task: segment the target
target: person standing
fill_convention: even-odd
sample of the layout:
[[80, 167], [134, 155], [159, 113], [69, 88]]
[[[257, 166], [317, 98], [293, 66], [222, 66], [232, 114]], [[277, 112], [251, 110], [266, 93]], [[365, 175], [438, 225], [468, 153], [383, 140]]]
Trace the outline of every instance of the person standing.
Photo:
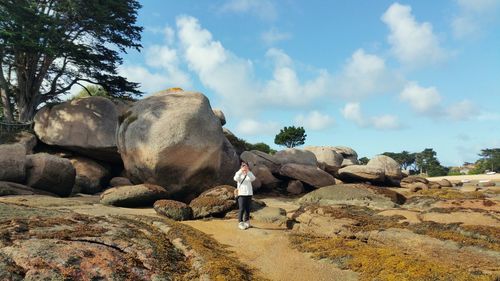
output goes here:
[[235, 173], [234, 179], [237, 183], [237, 199], [239, 207], [238, 219], [239, 221], [238, 227], [243, 230], [249, 228], [250, 226], [249, 220], [250, 216], [250, 210], [253, 193], [252, 182], [256, 179], [253, 173], [249, 169], [248, 164], [242, 161], [241, 168]]

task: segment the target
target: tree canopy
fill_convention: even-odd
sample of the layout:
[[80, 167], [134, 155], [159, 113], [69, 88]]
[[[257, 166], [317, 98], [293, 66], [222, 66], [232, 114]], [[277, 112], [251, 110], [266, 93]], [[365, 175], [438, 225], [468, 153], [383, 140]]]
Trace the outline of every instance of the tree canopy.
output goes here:
[[471, 172], [471, 173], [476, 174], [484, 173], [488, 171], [500, 172], [500, 148], [492, 148], [490, 149], [482, 149], [480, 154], [479, 152], [480, 159], [476, 161], [475, 166], [475, 167]]
[[131, 48], [139, 51], [142, 27], [136, 26], [137, 12], [141, 6], [137, 0], [1, 0], [0, 5], [0, 83], [1, 99], [4, 117], [11, 120], [27, 121], [32, 119], [36, 110], [41, 104], [58, 101], [61, 95], [67, 93], [72, 86], [85, 82], [100, 85], [113, 97], [133, 97], [139, 95], [138, 84], [130, 82], [118, 74], [117, 66], [123, 62], [119, 54]]
[[420, 173], [425, 173], [429, 176], [433, 177], [434, 176], [443, 176], [448, 173], [448, 169], [442, 166], [436, 156], [438, 154], [431, 148], [426, 148], [421, 152], [416, 154], [416, 166], [420, 169]]
[[303, 145], [307, 136], [303, 127], [297, 127], [293, 126], [287, 127], [285, 126], [275, 137], [274, 143], [280, 145], [285, 146], [288, 148], [292, 148], [301, 145]]

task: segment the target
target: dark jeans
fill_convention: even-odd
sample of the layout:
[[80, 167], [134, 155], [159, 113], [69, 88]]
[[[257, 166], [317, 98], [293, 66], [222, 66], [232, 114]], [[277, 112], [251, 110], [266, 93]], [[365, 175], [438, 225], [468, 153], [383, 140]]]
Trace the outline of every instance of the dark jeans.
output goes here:
[[248, 221], [250, 216], [250, 210], [252, 198], [252, 196], [239, 196], [238, 199], [239, 211], [238, 216], [239, 222], [246, 221]]

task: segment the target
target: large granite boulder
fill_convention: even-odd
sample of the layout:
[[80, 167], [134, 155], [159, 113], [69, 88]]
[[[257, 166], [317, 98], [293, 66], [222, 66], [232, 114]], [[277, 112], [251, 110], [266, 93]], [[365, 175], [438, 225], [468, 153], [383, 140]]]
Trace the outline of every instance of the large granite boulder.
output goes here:
[[159, 200], [154, 203], [154, 210], [159, 214], [167, 217], [177, 221], [181, 221], [188, 220], [192, 218], [192, 209], [187, 204], [178, 201], [170, 200], [162, 199], [164, 200]]
[[316, 188], [335, 184], [335, 180], [333, 176], [315, 166], [308, 165], [294, 164], [286, 164], [280, 167], [280, 175], [288, 177], [294, 179], [299, 180], [312, 186]]
[[139, 184], [141, 185], [125, 186], [115, 187], [108, 189], [101, 194], [100, 199], [100, 203], [107, 205], [111, 205], [123, 207], [127, 207], [150, 206], [154, 204], [157, 200], [164, 199], [168, 198], [168, 193], [163, 187], [155, 185], [149, 184]]
[[4, 144], [0, 146], [0, 181], [8, 181], [22, 183], [24, 182], [26, 174], [26, 150], [24, 146], [20, 144]]
[[352, 183], [361, 182], [382, 183], [384, 182], [385, 176], [384, 170], [382, 168], [369, 166], [365, 165], [350, 165], [342, 168], [338, 171], [339, 177], [343, 182]]
[[275, 174], [279, 172], [280, 165], [281, 165], [279, 161], [273, 156], [263, 152], [257, 150], [253, 150], [251, 151], [247, 151], [243, 152], [240, 156], [241, 160], [247, 163], [248, 163], [249, 167], [252, 169], [256, 166], [262, 165], [268, 168], [271, 173]]
[[385, 182], [390, 185], [399, 186], [399, 182], [403, 177], [400, 166], [395, 160], [387, 156], [383, 155], [377, 155], [368, 162], [366, 166], [369, 167], [373, 167], [384, 171], [385, 177]]
[[338, 153], [329, 147], [321, 146], [309, 146], [304, 148], [304, 150], [311, 151], [316, 156], [319, 167], [331, 174], [335, 175], [340, 168], [342, 167], [343, 159], [342, 155]]
[[76, 99], [60, 104], [52, 106], [46, 106], [36, 113], [34, 130], [39, 139], [46, 144], [62, 147], [66, 149], [75, 151], [89, 157], [105, 161], [114, 162], [120, 162], [120, 156], [117, 152], [115, 135], [118, 123], [118, 112], [115, 105], [109, 99], [102, 97], [87, 97], [89, 98]]
[[291, 163], [296, 164], [315, 166], [317, 166], [318, 162], [316, 157], [314, 153], [310, 151], [293, 148], [289, 148], [284, 150], [279, 151], [274, 154], [274, 158], [282, 165]]
[[27, 180], [26, 182], [28, 186], [43, 190], [56, 194], [63, 197], [68, 196], [71, 194], [75, 181], [76, 175], [76, 171], [71, 162], [67, 159], [45, 153], [39, 153], [26, 156]]
[[133, 183], [146, 182], [165, 186], [172, 198], [183, 199], [194, 194], [200, 193], [209, 187], [223, 183], [231, 183], [233, 174], [238, 168], [239, 162], [231, 144], [225, 140], [220, 121], [214, 114], [207, 99], [203, 94], [192, 92], [186, 92], [177, 89], [158, 92], [142, 100], [136, 102], [121, 118], [117, 134], [117, 145], [123, 160], [126, 171]]
[[204, 192], [198, 197], [191, 201], [189, 205], [192, 209], [194, 219], [212, 216], [217, 217], [223, 217], [228, 212], [236, 208], [236, 203], [234, 193], [235, 188], [231, 186], [227, 185], [215, 187]]
[[342, 168], [350, 165], [355, 165], [359, 164], [357, 152], [355, 151], [351, 148], [343, 146], [332, 146], [328, 148], [343, 156]]
[[323, 187], [308, 193], [298, 200], [300, 204], [338, 205], [352, 205], [369, 207], [375, 209], [384, 209], [397, 207], [399, 203], [402, 204], [407, 200], [404, 196], [396, 192], [389, 189], [381, 188], [365, 184], [341, 184], [339, 185]]
[[106, 165], [104, 165], [90, 159], [81, 157], [75, 157], [70, 159], [71, 162], [76, 171], [75, 186], [74, 184], [73, 193], [77, 193], [94, 194], [100, 192], [103, 188], [107, 186], [109, 179], [111, 175], [110, 168]]

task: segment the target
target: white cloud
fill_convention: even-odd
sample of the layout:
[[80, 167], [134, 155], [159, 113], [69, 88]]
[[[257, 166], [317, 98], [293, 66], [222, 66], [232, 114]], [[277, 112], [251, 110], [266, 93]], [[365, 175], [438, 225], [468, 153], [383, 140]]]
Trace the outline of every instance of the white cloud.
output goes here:
[[237, 124], [236, 130], [239, 135], [252, 136], [270, 135], [275, 134], [279, 132], [279, 127], [278, 123], [274, 122], [260, 122], [253, 119], [243, 119]]
[[419, 23], [412, 14], [410, 6], [393, 3], [381, 17], [382, 21], [387, 24], [390, 30], [388, 41], [395, 56], [403, 63], [413, 67], [422, 65], [428, 63], [437, 63], [446, 59], [447, 55], [444, 49], [440, 46], [438, 38], [433, 32], [433, 28], [431, 24], [427, 22]]
[[333, 125], [335, 121], [332, 117], [326, 114], [323, 114], [318, 111], [313, 111], [306, 115], [302, 114], [298, 115], [295, 119], [295, 123], [296, 125], [305, 127], [307, 131], [307, 129], [317, 131], [323, 130]]
[[415, 82], [408, 82], [403, 90], [400, 94], [400, 99], [404, 101], [409, 103], [414, 110], [419, 113], [436, 113], [437, 110], [441, 101], [441, 97], [439, 93], [435, 87], [431, 87], [425, 88], [420, 86]]
[[271, 30], [266, 31], [261, 34], [261, 40], [267, 45], [273, 45], [281, 41], [283, 41], [288, 40], [292, 38], [292, 34], [288, 32], [281, 32], [274, 28], [269, 29]]
[[341, 73], [335, 76], [332, 86], [335, 95], [353, 101], [357, 101], [372, 95], [382, 94], [398, 88], [403, 84], [403, 78], [396, 73], [389, 70], [386, 66], [384, 59], [376, 55], [366, 53], [363, 49], [357, 49], [348, 60]]
[[456, 0], [459, 10], [458, 14], [452, 19], [451, 24], [454, 36], [459, 39], [476, 36], [482, 32], [482, 27], [488, 22], [494, 19], [495, 14], [500, 6], [500, 2], [496, 0]]
[[187, 63], [190, 70], [197, 74], [202, 84], [223, 99], [228, 109], [239, 115], [253, 113], [265, 106], [288, 106], [303, 107], [318, 97], [325, 96], [328, 91], [329, 74], [325, 71], [318, 71], [317, 75], [308, 81], [301, 81], [293, 65], [293, 60], [281, 50], [275, 49], [269, 49], [266, 55], [274, 64], [273, 78], [261, 81], [255, 77], [252, 61], [241, 58], [230, 52], [218, 41], [214, 40], [211, 33], [200, 25], [197, 19], [189, 16], [182, 16], [177, 19], [178, 34], [181, 44], [183, 56]]
[[393, 115], [386, 115], [366, 117], [364, 115], [362, 112], [360, 103], [347, 103], [344, 108], [341, 109], [341, 113], [345, 119], [353, 122], [360, 127], [367, 128], [374, 128], [380, 130], [395, 130], [403, 128], [397, 117]]
[[274, 4], [271, 0], [227, 0], [220, 8], [220, 12], [241, 13], [250, 13], [262, 19], [267, 21], [271, 21], [276, 20], [278, 15], [277, 10]]
[[449, 106], [446, 110], [447, 117], [453, 120], [458, 121], [463, 120], [467, 120], [475, 116], [479, 113], [479, 109], [477, 105], [476, 105], [472, 102], [468, 100], [463, 100], [461, 101], [456, 103]]
[[156, 92], [165, 89], [173, 87], [186, 87], [186, 85], [182, 85], [172, 81], [167, 75], [159, 73], [154, 73], [150, 72], [147, 68], [141, 66], [135, 65], [122, 65], [119, 69], [119, 74], [127, 78], [129, 81], [138, 82], [141, 84], [140, 89], [147, 94]]
[[382, 130], [390, 130], [403, 128], [399, 121], [397, 117], [393, 115], [382, 115], [380, 116], [375, 116], [370, 118], [371, 122], [372, 123], [374, 128]]

